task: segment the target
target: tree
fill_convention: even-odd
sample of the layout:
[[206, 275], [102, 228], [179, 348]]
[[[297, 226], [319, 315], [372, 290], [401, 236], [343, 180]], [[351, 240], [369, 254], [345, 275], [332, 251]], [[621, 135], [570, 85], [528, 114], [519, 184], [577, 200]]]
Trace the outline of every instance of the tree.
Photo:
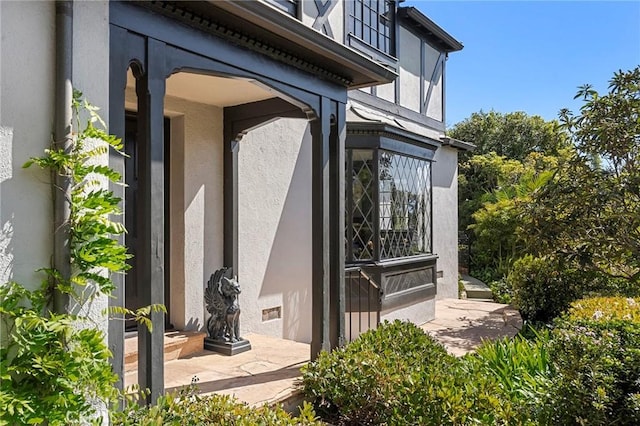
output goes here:
[[[518, 224], [518, 210], [514, 205], [517, 197], [512, 192], [518, 187], [520, 195], [541, 172], [552, 169], [558, 163], [557, 156], [567, 157], [570, 148], [567, 136], [557, 121], [548, 122], [537, 116], [530, 116], [523, 112], [503, 114], [492, 111], [488, 113], [480, 111], [452, 128], [449, 136], [475, 143], [477, 148], [472, 155], [466, 154], [461, 156], [458, 192], [459, 196], [459, 231], [467, 233], [471, 246], [470, 267], [476, 277], [489, 281], [499, 280], [507, 271], [515, 257], [515, 229]], [[500, 201], [496, 200], [494, 191], [501, 192]]]
[[473, 214], [474, 223], [469, 226], [473, 231], [475, 236], [472, 249], [472, 262], [477, 273], [479, 269], [484, 269], [482, 278], [491, 281], [499, 280], [508, 274], [513, 262], [525, 254], [523, 243], [518, 233], [522, 220], [522, 212], [526, 205], [530, 203], [533, 195], [551, 179], [559, 158], [532, 152], [521, 162], [514, 160], [506, 160], [493, 154], [472, 157], [469, 162], [474, 163], [492, 157], [497, 158], [498, 181], [495, 189], [480, 199], [484, 202]]
[[514, 169], [519, 168], [518, 163], [524, 161], [529, 154], [536, 152], [551, 156], [564, 156], [569, 148], [569, 142], [566, 134], [557, 121], [547, 122], [538, 116], [530, 116], [523, 112], [518, 112], [503, 114], [492, 111], [488, 113], [480, 111], [454, 126], [449, 132], [450, 137], [471, 142], [477, 145], [473, 155], [467, 154], [461, 155], [459, 182], [459, 231], [465, 232], [474, 221], [472, 216], [482, 205], [484, 196], [498, 187], [498, 182], [506, 178], [505, 173], [509, 174]]
[[585, 101], [577, 116], [565, 109], [561, 112], [560, 119], [576, 149], [570, 159], [557, 171], [556, 176], [533, 200], [524, 213], [523, 234], [527, 238], [528, 251], [535, 255], [555, 256], [563, 263], [616, 283], [610, 290], [629, 293], [638, 293], [640, 281], [640, 66], [630, 71], [615, 73], [609, 84], [609, 92], [602, 96], [589, 85], [582, 86], [575, 97]]
[[[486, 112], [481, 110], [453, 127], [448, 133], [450, 137], [474, 143], [476, 147], [473, 155], [480, 155], [492, 152], [509, 159], [522, 160], [532, 152], [543, 152], [549, 155], [558, 155], [560, 151], [568, 146], [566, 135], [557, 121], [546, 121], [540, 116], [531, 116], [523, 112], [515, 112], [503, 114], [494, 111]], [[468, 158], [468, 154], [460, 156], [463, 161]]]

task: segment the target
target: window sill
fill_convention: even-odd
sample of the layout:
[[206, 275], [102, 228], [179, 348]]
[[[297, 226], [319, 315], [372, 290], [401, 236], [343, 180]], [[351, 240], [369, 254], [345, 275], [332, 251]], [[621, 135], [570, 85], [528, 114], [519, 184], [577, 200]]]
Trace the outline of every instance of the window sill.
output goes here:
[[398, 59], [374, 47], [358, 38], [352, 34], [347, 34], [347, 45], [352, 48], [367, 56], [374, 61], [391, 69], [396, 73], [398, 70]]
[[399, 258], [387, 259], [380, 261], [376, 261], [375, 265], [384, 269], [391, 268], [398, 266], [403, 266], [413, 264], [431, 263], [437, 260], [439, 256], [435, 254], [427, 254], [423, 255], [419, 255]]

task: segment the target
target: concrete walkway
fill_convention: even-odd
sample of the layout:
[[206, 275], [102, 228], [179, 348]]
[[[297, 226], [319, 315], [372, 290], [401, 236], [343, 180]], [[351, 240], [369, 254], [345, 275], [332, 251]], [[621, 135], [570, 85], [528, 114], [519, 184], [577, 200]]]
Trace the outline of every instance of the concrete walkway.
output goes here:
[[[309, 361], [310, 345], [282, 339], [254, 334], [242, 336], [250, 341], [252, 350], [232, 356], [227, 356], [208, 351], [203, 351], [185, 358], [165, 362], [165, 389], [169, 392], [177, 390], [193, 382], [197, 384], [199, 391], [204, 394], [215, 393], [232, 395], [251, 405], [271, 404], [291, 399], [298, 393], [294, 385], [300, 376], [300, 367]], [[125, 375], [125, 384], [129, 385], [137, 382], [137, 371], [133, 371]]]
[[[301, 396], [295, 385], [300, 376], [299, 368], [309, 360], [310, 346], [306, 344], [254, 334], [243, 336], [251, 342], [252, 350], [230, 357], [207, 351], [200, 352], [185, 358], [165, 362], [165, 386], [168, 391], [176, 390], [195, 381], [201, 393], [216, 393], [233, 395], [240, 400], [252, 405], [284, 403], [286, 409], [293, 409], [301, 403]], [[474, 349], [485, 339], [494, 339], [515, 335], [521, 325], [520, 315], [506, 305], [468, 300], [449, 299], [436, 302], [436, 319], [420, 327], [444, 344], [452, 354], [461, 355]], [[137, 382], [137, 372], [133, 371], [125, 375], [125, 383], [129, 385]]]
[[494, 340], [506, 337], [512, 337], [522, 328], [522, 320], [518, 312], [508, 305], [491, 302], [479, 301], [467, 299], [445, 299], [436, 301], [436, 318], [420, 327], [434, 337], [444, 345], [450, 353], [460, 356], [472, 351], [480, 345], [483, 340]]

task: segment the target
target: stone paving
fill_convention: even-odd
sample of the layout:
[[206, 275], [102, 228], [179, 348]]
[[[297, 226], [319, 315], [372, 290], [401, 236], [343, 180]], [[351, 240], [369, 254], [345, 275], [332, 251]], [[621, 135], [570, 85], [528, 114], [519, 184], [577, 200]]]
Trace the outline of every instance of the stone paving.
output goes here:
[[[295, 385], [300, 376], [299, 368], [309, 360], [310, 348], [308, 344], [253, 334], [244, 335], [252, 344], [252, 350], [230, 357], [205, 351], [184, 358], [165, 362], [165, 386], [169, 392], [191, 383], [192, 379], [196, 377], [199, 390], [203, 393], [217, 393], [233, 395], [240, 400], [253, 405], [271, 404], [285, 402], [287, 408], [295, 408], [301, 401], [299, 393]], [[454, 355], [462, 355], [474, 349], [485, 339], [494, 339], [515, 335], [522, 324], [518, 312], [506, 305], [489, 302], [455, 299], [445, 299], [436, 302], [436, 319], [421, 326], [423, 330], [434, 336]], [[137, 371], [126, 373], [125, 384], [131, 384], [137, 382]]]
[[434, 337], [444, 345], [450, 353], [460, 356], [472, 351], [480, 345], [484, 339], [494, 340], [505, 337], [512, 337], [522, 328], [522, 321], [518, 311], [508, 305], [491, 302], [457, 299], [445, 299], [436, 301], [436, 318], [420, 327]]
[[[190, 384], [195, 377], [199, 391], [205, 394], [210, 393], [228, 394], [252, 405], [258, 405], [275, 403], [289, 398], [297, 393], [294, 385], [300, 376], [299, 368], [309, 360], [310, 348], [308, 344], [254, 334], [248, 334], [243, 336], [251, 342], [252, 350], [232, 356], [227, 356], [205, 350], [187, 357], [165, 362], [165, 387], [167, 391], [173, 391]], [[129, 385], [137, 382], [137, 371], [131, 371], [125, 375], [125, 384]]]

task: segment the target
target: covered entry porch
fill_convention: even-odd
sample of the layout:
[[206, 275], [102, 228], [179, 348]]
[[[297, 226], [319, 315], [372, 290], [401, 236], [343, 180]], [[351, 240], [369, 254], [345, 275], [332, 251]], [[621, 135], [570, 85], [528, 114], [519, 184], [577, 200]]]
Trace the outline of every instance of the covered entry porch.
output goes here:
[[[139, 305], [166, 304], [179, 325], [188, 324], [190, 309], [204, 313], [204, 303], [198, 307], [198, 297], [210, 273], [221, 266], [231, 266], [238, 271], [242, 253], [238, 246], [239, 178], [238, 148], [243, 137], [262, 125], [285, 117], [308, 121], [311, 146], [311, 252], [311, 332], [310, 356], [344, 343], [344, 158], [346, 90], [350, 87], [385, 82], [394, 76], [392, 72], [319, 35], [293, 18], [278, 13], [264, 4], [224, 2], [206, 3], [191, 7], [167, 2], [139, 4], [112, 2], [110, 6], [110, 93], [109, 120], [111, 133], [125, 137], [126, 110], [136, 113], [136, 188], [134, 221], [136, 262], [128, 281], [135, 280]], [[173, 168], [174, 125], [169, 143], [165, 144], [165, 119], [173, 114], [188, 116], [176, 106], [185, 99], [211, 91], [213, 97], [219, 96], [228, 83], [238, 89], [229, 101], [204, 101], [204, 105], [214, 103], [212, 114], [202, 116], [197, 123], [212, 126], [219, 134], [219, 143], [205, 141], [202, 152], [206, 154], [197, 170]], [[220, 221], [219, 233], [206, 231], [192, 238], [196, 246], [200, 242], [203, 259], [193, 280], [186, 275], [198, 269], [184, 263], [181, 270], [187, 272], [181, 281], [176, 269], [187, 257], [175, 254], [190, 248], [175, 235], [194, 229], [179, 223], [181, 215], [172, 199], [175, 181], [192, 179], [208, 171], [222, 175], [217, 188], [205, 190], [219, 203], [203, 204], [201, 222]], [[151, 391], [150, 401], [154, 401], [164, 390], [165, 379], [163, 347], [165, 315], [152, 312], [153, 331], [138, 327], [138, 383]], [[113, 320], [109, 326], [109, 345], [114, 355], [113, 369], [124, 378], [124, 323]], [[116, 306], [126, 305], [127, 277], [121, 277], [111, 303]], [[125, 161], [113, 155], [111, 165], [126, 173]], [[132, 214], [132, 203], [124, 205], [125, 215]], [[123, 189], [115, 187], [116, 195], [124, 196]], [[313, 45], [318, 47], [311, 55], [308, 48]], [[199, 194], [192, 194], [189, 201], [198, 199]], [[288, 39], [277, 32], [288, 31]], [[290, 52], [300, 53], [293, 61]], [[196, 91], [187, 95], [189, 87]]]

